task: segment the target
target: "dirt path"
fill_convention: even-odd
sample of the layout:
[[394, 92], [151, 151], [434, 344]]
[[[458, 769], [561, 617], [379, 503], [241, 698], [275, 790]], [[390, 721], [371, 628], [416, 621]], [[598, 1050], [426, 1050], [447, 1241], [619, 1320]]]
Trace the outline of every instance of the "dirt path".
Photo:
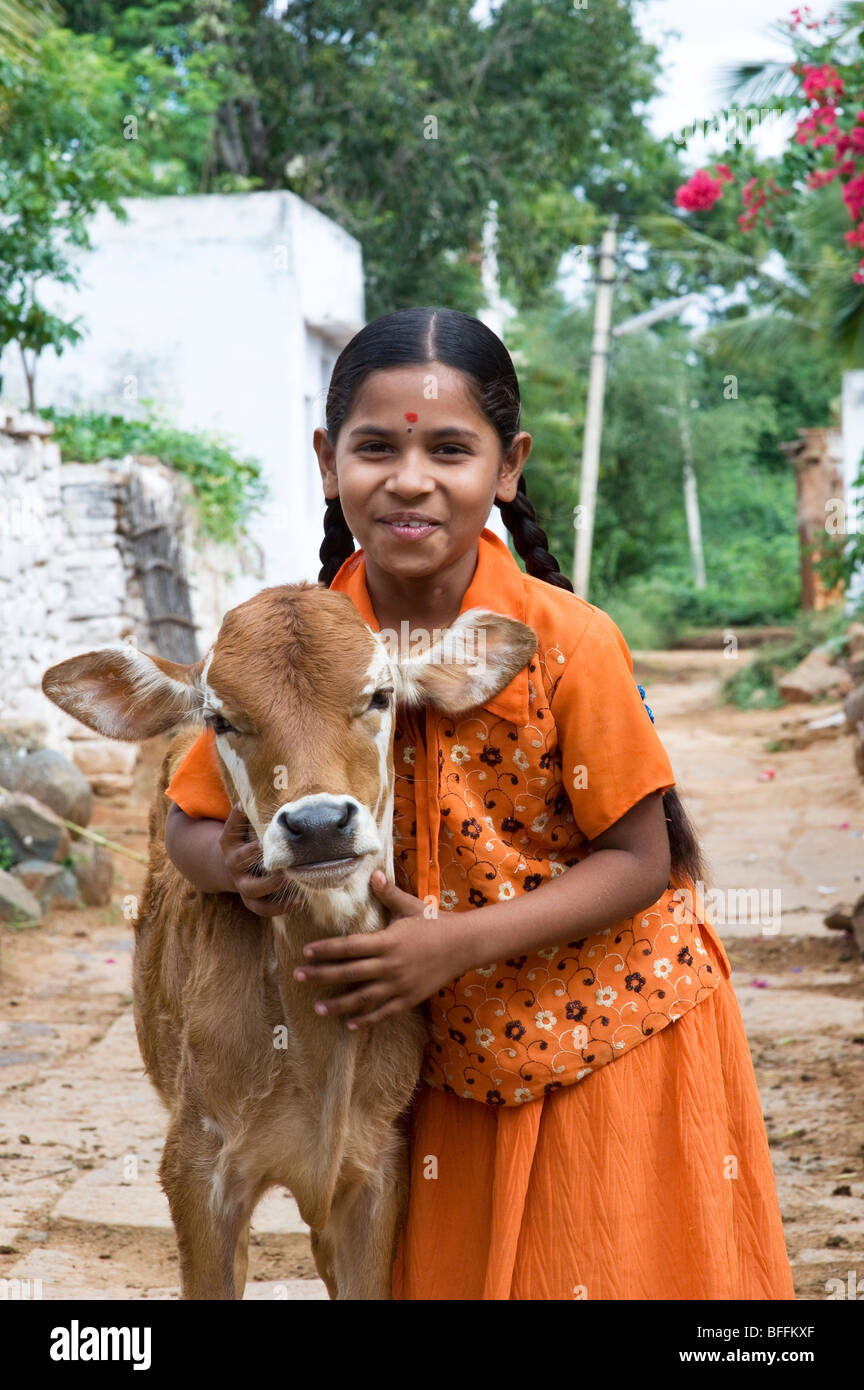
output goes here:
[[[764, 745], [782, 737], [784, 721], [830, 712], [836, 706], [746, 713], [716, 704], [716, 690], [730, 664], [716, 653], [651, 653], [636, 665], [711, 863], [711, 888], [762, 891], [759, 919], [716, 921], [729, 951], [758, 1079], [799, 1299], [824, 1299], [853, 1273], [862, 1294], [864, 1282], [864, 969], [843, 936], [822, 926], [826, 907], [864, 892], [864, 790], [852, 767], [850, 742], [842, 737], [789, 752], [769, 752]], [[130, 1008], [131, 929], [123, 913], [124, 898], [140, 891], [144, 869], [117, 855], [111, 907], [52, 913], [41, 929], [2, 931], [0, 965], [0, 1278], [42, 1281], [31, 1288], [45, 1299], [76, 1297], [103, 1299], [176, 1298], [177, 1263], [167, 1206], [155, 1178], [165, 1118], [140, 1065]], [[273, 1192], [260, 1204], [253, 1225], [247, 1298], [325, 1298], [295, 1205], [287, 1193]], [[131, 793], [98, 800], [93, 824], [135, 849], [145, 850], [147, 808], [164, 741], [146, 746]], [[736, 898], [725, 898], [729, 918]]]

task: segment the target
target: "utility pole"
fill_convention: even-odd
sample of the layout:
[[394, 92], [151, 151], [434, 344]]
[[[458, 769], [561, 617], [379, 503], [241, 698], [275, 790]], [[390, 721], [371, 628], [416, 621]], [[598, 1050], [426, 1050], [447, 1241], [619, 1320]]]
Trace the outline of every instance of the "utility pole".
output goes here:
[[609, 225], [602, 236], [599, 260], [598, 288], [596, 296], [580, 486], [578, 523], [574, 518], [576, 533], [574, 547], [574, 591], [581, 597], [587, 599], [588, 593], [596, 500], [605, 385], [609, 348], [613, 290], [615, 279], [615, 259], [617, 214], [612, 214]]
[[[482, 236], [483, 247], [481, 273], [482, 283], [486, 304], [477, 312], [477, 317], [503, 341], [506, 322], [516, 313], [514, 306], [503, 298], [500, 291], [498, 260], [498, 202], [493, 200], [488, 203]], [[498, 507], [494, 505], [484, 525], [507, 544], [513, 554], [513, 544]]]
[[679, 423], [684, 461], [683, 474], [685, 507], [695, 588], [700, 591], [706, 588], [706, 580], [696, 477], [694, 472], [689, 422], [689, 405], [685, 395], [684, 371], [678, 377]]

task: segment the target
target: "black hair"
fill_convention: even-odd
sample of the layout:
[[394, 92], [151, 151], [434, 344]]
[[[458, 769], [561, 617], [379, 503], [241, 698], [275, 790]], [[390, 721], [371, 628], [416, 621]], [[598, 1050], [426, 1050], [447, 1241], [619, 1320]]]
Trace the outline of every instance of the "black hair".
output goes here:
[[[439, 362], [461, 372], [478, 409], [497, 432], [505, 455], [520, 429], [521, 395], [512, 359], [501, 339], [482, 321], [460, 311], [441, 307], [409, 307], [381, 316], [361, 329], [341, 352], [334, 365], [326, 401], [325, 418], [330, 445], [335, 449], [338, 436], [365, 379], [374, 371]], [[529, 575], [573, 592], [571, 583], [548, 548], [548, 540], [528, 498], [523, 471], [520, 476], [516, 495], [511, 502], [495, 502]], [[696, 833], [674, 788], [663, 795], [669, 834], [672, 878], [704, 879], [704, 867]], [[319, 551], [319, 582], [329, 586], [344, 561], [354, 552], [354, 539], [337, 496], [325, 505], [324, 538]]]

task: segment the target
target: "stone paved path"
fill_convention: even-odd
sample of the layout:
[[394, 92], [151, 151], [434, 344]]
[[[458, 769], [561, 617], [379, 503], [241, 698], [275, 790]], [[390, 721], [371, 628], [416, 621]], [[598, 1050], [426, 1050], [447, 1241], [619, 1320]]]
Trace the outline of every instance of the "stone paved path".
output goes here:
[[[720, 927], [735, 967], [733, 978], [751, 1042], [799, 1298], [822, 1299], [854, 1270], [860, 1293], [864, 1283], [864, 970], [843, 939], [821, 925], [827, 906], [864, 892], [864, 790], [853, 772], [850, 741], [840, 737], [796, 752], [767, 752], [765, 743], [781, 735], [784, 720], [814, 716], [806, 709], [745, 713], [716, 704], [716, 689], [729, 664], [713, 653], [651, 653], [636, 665], [712, 864], [711, 887], [780, 891], [781, 929], [767, 934], [758, 921], [730, 921]], [[118, 858], [112, 908], [54, 914], [40, 931], [3, 932], [0, 945], [0, 1279], [30, 1281], [43, 1298], [158, 1299], [178, 1297], [177, 1262], [168, 1210], [155, 1175], [166, 1119], [139, 1061], [130, 1008], [131, 935], [122, 913], [123, 895], [139, 891], [142, 871]], [[307, 1233], [290, 1195], [274, 1190], [255, 1212], [247, 1299], [321, 1299], [327, 1296], [312, 1264]], [[147, 748], [132, 794], [99, 801], [95, 822], [135, 848], [144, 848], [147, 804], [161, 747]]]

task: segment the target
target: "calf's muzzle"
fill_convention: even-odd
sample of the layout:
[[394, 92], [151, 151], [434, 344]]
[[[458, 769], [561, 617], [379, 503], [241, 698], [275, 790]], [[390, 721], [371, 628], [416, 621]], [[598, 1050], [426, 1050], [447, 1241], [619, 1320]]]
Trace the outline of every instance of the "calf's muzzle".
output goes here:
[[330, 797], [303, 800], [281, 810], [276, 820], [290, 850], [294, 866], [356, 857], [355, 841], [358, 817], [358, 804], [352, 797]]

